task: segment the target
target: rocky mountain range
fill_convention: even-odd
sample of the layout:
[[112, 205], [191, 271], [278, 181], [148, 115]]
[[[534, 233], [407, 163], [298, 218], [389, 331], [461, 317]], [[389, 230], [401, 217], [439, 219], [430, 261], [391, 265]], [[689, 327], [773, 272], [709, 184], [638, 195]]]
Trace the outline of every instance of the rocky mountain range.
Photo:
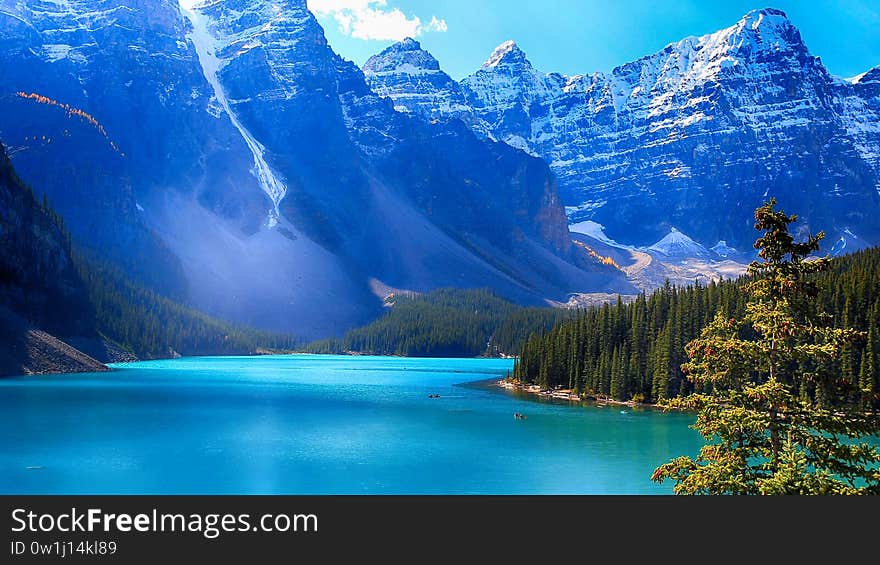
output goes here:
[[460, 120], [432, 123], [395, 110], [393, 103], [370, 89], [362, 71], [333, 52], [304, 0], [179, 0], [0, 0], [0, 134], [19, 173], [65, 217], [75, 241], [123, 266], [137, 280], [213, 314], [242, 323], [314, 337], [335, 334], [374, 317], [382, 309], [382, 298], [394, 289], [421, 291], [444, 286], [489, 287], [521, 303], [564, 302], [571, 293], [633, 289], [620, 272], [599, 262], [571, 241], [554, 174], [543, 160], [474, 131]]
[[682, 234], [707, 249], [722, 249], [724, 258], [736, 250], [749, 251], [754, 238], [750, 211], [771, 195], [801, 216], [801, 229], [829, 232], [829, 250], [838, 251], [880, 242], [880, 98], [880, 66], [848, 81], [831, 75], [818, 57], [811, 54], [793, 23], [781, 11], [769, 8], [750, 12], [732, 26], [702, 37], [690, 37], [609, 72], [570, 76], [536, 70], [513, 40], [500, 45], [476, 72], [457, 82], [442, 71], [437, 60], [410, 39], [394, 45], [368, 60], [364, 68], [369, 84], [378, 93], [391, 99], [396, 109], [432, 122], [459, 120], [480, 136], [500, 140], [546, 160], [557, 178], [571, 224], [597, 223], [611, 240], [649, 249], [674, 233]]
[[514, 41], [503, 43], [475, 73], [457, 82], [413, 39], [396, 43], [359, 68], [335, 53], [303, 0], [0, 0], [0, 138], [19, 174], [62, 215], [76, 245], [119, 266], [138, 284], [227, 320], [311, 338], [334, 335], [375, 318], [388, 294], [446, 287], [487, 287], [521, 304], [582, 304], [698, 276], [736, 276], [749, 256], [752, 241], [751, 210], [771, 195], [803, 217], [802, 229], [829, 231], [832, 253], [880, 243], [880, 124], [880, 68], [848, 80], [833, 77], [807, 48], [793, 24], [778, 9], [752, 11], [731, 27], [703, 37], [686, 39], [610, 72], [571, 76], [537, 71]]

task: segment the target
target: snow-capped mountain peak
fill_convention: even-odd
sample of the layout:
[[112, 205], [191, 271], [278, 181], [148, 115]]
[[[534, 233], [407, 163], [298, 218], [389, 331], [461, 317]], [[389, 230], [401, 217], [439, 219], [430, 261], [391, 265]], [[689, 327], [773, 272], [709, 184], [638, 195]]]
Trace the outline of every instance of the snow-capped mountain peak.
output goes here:
[[716, 32], [698, 37], [693, 36], [668, 45], [661, 51], [624, 65], [613, 70], [611, 80], [616, 107], [642, 105], [647, 93], [655, 93], [652, 100], [655, 113], [663, 109], [662, 103], [666, 102], [664, 95], [682, 94], [702, 90], [707, 82], [719, 81], [725, 76], [755, 76], [767, 73], [767, 64], [791, 60], [793, 64], [804, 65], [809, 55], [797, 29], [780, 10], [768, 8], [749, 12], [734, 25]]
[[496, 47], [488, 59], [483, 63], [482, 68], [487, 69], [505, 65], [523, 64], [531, 66], [525, 54], [513, 40], [508, 40]]
[[743, 16], [740, 21], [736, 24], [735, 28], [750, 29], [754, 31], [760, 30], [765, 33], [775, 33], [793, 28], [793, 26], [784, 11], [773, 8], [765, 8], [750, 11]]
[[378, 54], [369, 58], [363, 67], [363, 71], [369, 85], [380, 96], [391, 98], [397, 111], [420, 115], [429, 120], [460, 119], [482, 138], [491, 138], [490, 128], [485, 122], [475, 116], [459, 84], [441, 69], [439, 62], [414, 39], [407, 38], [388, 47]]
[[[798, 209], [805, 223], [818, 228], [848, 223], [871, 242], [880, 236], [880, 132], [880, 67], [847, 81], [833, 77], [809, 51], [794, 23], [780, 10], [769, 8], [748, 12], [729, 27], [698, 37], [688, 37], [604, 74], [586, 72], [573, 76], [536, 71], [513, 40], [501, 44], [481, 67], [459, 83], [477, 124], [485, 124], [492, 137], [547, 160], [556, 175], [571, 224], [591, 220], [605, 226], [605, 233], [614, 240], [636, 246], [650, 245], [673, 224], [707, 246], [724, 239], [736, 249], [749, 249], [754, 240], [749, 211], [774, 195], [785, 209]], [[397, 106], [434, 120], [441, 112], [409, 102], [425, 93], [412, 81], [406, 88], [386, 92]]]
[[867, 71], [849, 79], [846, 80], [854, 85], [862, 85], [871, 83], [876, 84], [880, 84], [880, 64]]
[[[339, 334], [379, 313], [373, 281], [411, 289], [488, 286], [512, 299], [530, 303], [562, 300], [573, 291], [604, 289], [623, 277], [611, 268], [596, 270], [572, 244], [554, 178], [546, 163], [499, 143], [489, 143], [467, 130], [479, 128], [460, 87], [415, 40], [403, 41], [372, 61], [374, 92], [360, 69], [334, 52], [305, 0], [0, 0], [0, 91], [6, 93], [0, 118], [3, 142], [16, 147], [16, 170], [57, 204], [78, 241], [105, 254], [147, 285], [224, 318], [306, 337]], [[432, 125], [396, 112], [387, 95], [405, 96], [408, 89], [416, 93], [407, 104], [437, 110]], [[262, 229], [268, 214], [276, 229]], [[63, 171], [44, 163], [67, 163]]]
[[398, 48], [408, 50], [421, 50], [421, 45], [418, 41], [411, 37], [406, 37], [397, 43]]
[[415, 74], [429, 72], [440, 72], [439, 62], [429, 53], [422, 48], [419, 42], [411, 38], [407, 38], [390, 46], [378, 54], [369, 58], [363, 68], [363, 72], [372, 75], [404, 73]]
[[783, 11], [771, 8], [749, 11], [737, 24], [719, 33], [728, 38], [728, 45], [742, 54], [749, 56], [758, 51], [775, 51], [792, 50], [806, 53], [807, 49], [798, 30], [791, 22]]
[[671, 257], [693, 258], [694, 257], [707, 257], [709, 254], [705, 247], [696, 242], [684, 233], [673, 227], [672, 227], [667, 235], [646, 249]]
[[737, 255], [737, 250], [729, 246], [725, 240], [721, 240], [709, 249], [717, 255], [722, 258], [727, 258], [733, 255]]
[[771, 7], [747, 12], [736, 24], [718, 31], [698, 37], [692, 36], [668, 45], [664, 51], [681, 51], [690, 47], [696, 47], [707, 51], [709, 60], [727, 54], [748, 57], [760, 51], [779, 51], [789, 49], [806, 50], [799, 32], [783, 11]]

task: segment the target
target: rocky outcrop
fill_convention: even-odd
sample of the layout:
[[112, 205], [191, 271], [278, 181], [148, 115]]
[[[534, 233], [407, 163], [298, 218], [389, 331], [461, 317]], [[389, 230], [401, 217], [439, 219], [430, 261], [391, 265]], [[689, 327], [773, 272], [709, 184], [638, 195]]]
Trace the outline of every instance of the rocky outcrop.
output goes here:
[[0, 305], [0, 377], [60, 373], [105, 372], [110, 370], [106, 365], [44, 331], [32, 327], [19, 317]]
[[382, 96], [391, 98], [397, 111], [414, 114], [430, 120], [447, 120], [451, 117], [462, 121], [481, 137], [490, 138], [492, 134], [489, 124], [477, 116], [466, 97], [463, 87], [440, 68], [440, 63], [415, 40], [408, 38], [391, 46], [366, 61], [363, 70], [371, 88]]

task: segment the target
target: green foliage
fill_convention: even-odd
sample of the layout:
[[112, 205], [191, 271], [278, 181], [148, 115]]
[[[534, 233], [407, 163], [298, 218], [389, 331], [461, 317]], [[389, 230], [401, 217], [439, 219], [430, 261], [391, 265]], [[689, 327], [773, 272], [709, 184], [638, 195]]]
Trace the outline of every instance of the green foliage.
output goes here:
[[[687, 379], [681, 365], [688, 359], [685, 345], [695, 339], [720, 314], [721, 320], [740, 319], [746, 314], [747, 278], [678, 288], [667, 284], [648, 295], [641, 295], [627, 305], [620, 302], [582, 311], [545, 332], [536, 332], [521, 348], [514, 374], [515, 379], [526, 384], [540, 384], [547, 388], [571, 388], [590, 395], [611, 397], [613, 353], [615, 349], [623, 352], [624, 384], [614, 388], [622, 400], [638, 398], [646, 402], [655, 402], [702, 390], [703, 385]], [[880, 316], [880, 249], [875, 248], [827, 261], [827, 270], [805, 275], [805, 281], [814, 286], [815, 297], [800, 301], [812, 317], [822, 312], [830, 314], [825, 323], [833, 328], [852, 328], [867, 334], [866, 340], [845, 343], [840, 357], [826, 360], [830, 366], [842, 374], [845, 368], [859, 379], [860, 396], [868, 406], [880, 407], [877, 362]], [[723, 331], [717, 324], [712, 331]]]
[[668, 284], [648, 295], [643, 293], [627, 304], [622, 301], [576, 312], [572, 319], [564, 321], [548, 331], [534, 334], [522, 346], [514, 372], [514, 379], [527, 384], [538, 384], [546, 388], [570, 388], [589, 395], [627, 400], [637, 397], [649, 402], [676, 396], [692, 389], [679, 368], [685, 357], [683, 344], [693, 339], [717, 312], [739, 313], [745, 307], [741, 284], [734, 282], [712, 283], [679, 288]]
[[809, 259], [818, 249], [823, 232], [796, 243], [787, 228], [797, 218], [775, 210], [775, 199], [755, 211], [755, 228], [764, 233], [755, 244], [760, 259], [749, 266], [747, 282], [742, 285], [748, 299], [743, 316], [729, 318], [719, 313], [686, 348], [688, 360], [682, 367], [697, 392], [662, 403], [667, 407], [699, 410], [695, 427], [708, 441], [696, 458], [680, 457], [655, 469], [653, 481], [674, 480], [677, 494], [880, 494], [880, 455], [875, 447], [859, 439], [880, 432], [880, 419], [871, 390], [862, 383], [873, 380], [872, 343], [863, 350], [862, 376], [841, 371], [841, 358], [851, 354], [854, 344], [865, 340], [865, 333], [849, 327], [833, 327], [832, 317], [817, 305], [820, 288], [815, 275], [830, 271], [829, 259]]
[[293, 337], [238, 327], [211, 317], [196, 310], [184, 306], [132, 282], [116, 267], [106, 262], [75, 252], [73, 256], [81, 278], [85, 283], [90, 300], [95, 310], [96, 326], [102, 335], [142, 358], [166, 357], [174, 353], [185, 355], [218, 355], [253, 354], [260, 348], [288, 350], [298, 345]]
[[409, 294], [396, 295], [388, 299], [389, 311], [378, 319], [366, 326], [349, 331], [340, 339], [322, 340], [309, 345], [305, 350], [314, 353], [340, 353], [355, 352], [380, 355], [398, 355], [418, 357], [468, 357], [484, 355], [493, 356], [515, 352], [532, 332], [548, 328], [567, 315], [567, 311], [548, 308], [525, 308], [511, 303], [486, 290], [439, 289], [423, 295]]

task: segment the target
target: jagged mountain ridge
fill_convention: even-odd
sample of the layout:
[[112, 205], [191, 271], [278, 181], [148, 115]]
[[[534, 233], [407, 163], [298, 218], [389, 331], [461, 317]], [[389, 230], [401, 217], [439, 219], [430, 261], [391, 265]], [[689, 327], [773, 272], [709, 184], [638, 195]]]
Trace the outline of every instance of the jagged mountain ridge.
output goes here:
[[[805, 229], [829, 231], [834, 239], [848, 230], [869, 241], [880, 242], [880, 224], [877, 220], [880, 184], [877, 68], [850, 82], [833, 77], [807, 49], [797, 29], [780, 10], [766, 9], [750, 12], [733, 26], [702, 37], [690, 37], [606, 74], [568, 76], [537, 71], [514, 41], [500, 45], [481, 68], [457, 84], [469, 106], [455, 113], [470, 112], [494, 137], [545, 159], [559, 179], [561, 194], [573, 223], [592, 220], [602, 224], [613, 239], [634, 245], [651, 245], [675, 226], [708, 248], [723, 240], [742, 250], [752, 246], [750, 210], [771, 195], [800, 213]], [[425, 113], [431, 91], [423, 90], [419, 95], [406, 91], [423, 83], [405, 78], [422, 71], [405, 66], [393, 71], [396, 49], [390, 47], [364, 65], [371, 87], [413, 113], [437, 120], [437, 111]], [[455, 86], [435, 79], [434, 85], [444, 84], [439, 110]], [[410, 54], [411, 61], [427, 58]]]
[[378, 90], [382, 95], [392, 98], [396, 110], [425, 117], [430, 120], [456, 118], [461, 120], [482, 137], [492, 137], [489, 125], [476, 115], [466, 97], [462, 86], [440, 69], [440, 63], [429, 53], [421, 48], [421, 43], [411, 38], [407, 38], [400, 42], [393, 44], [377, 56], [370, 58], [365, 64], [363, 69], [371, 86], [382, 85]]
[[[152, 243], [136, 249], [132, 262], [165, 272], [156, 259], [161, 250], [179, 265], [185, 293], [193, 305], [237, 321], [318, 338], [365, 322], [382, 310], [375, 288], [426, 290], [439, 286], [487, 286], [522, 303], [563, 299], [568, 293], [619, 288], [622, 280], [614, 271], [593, 262], [571, 243], [553, 176], [542, 161], [476, 135], [460, 124], [426, 124], [399, 111], [369, 89], [359, 68], [335, 55], [304, 1], [231, 0], [181, 3], [162, 1], [0, 0], [0, 89], [17, 114], [0, 118], [0, 137], [14, 147], [13, 158], [24, 177], [59, 201], [71, 195], [69, 207], [59, 206], [77, 237], [98, 249], [114, 243], [119, 225]], [[61, 179], [49, 172], [63, 153], [93, 175]], [[35, 93], [60, 104], [52, 107], [10, 93]], [[54, 142], [33, 144], [34, 132], [50, 131]], [[51, 108], [74, 108], [84, 114], [62, 110], [51, 121], [43, 115]], [[83, 114], [93, 117], [102, 128], [77, 123]], [[101, 206], [83, 205], [87, 193]]]

